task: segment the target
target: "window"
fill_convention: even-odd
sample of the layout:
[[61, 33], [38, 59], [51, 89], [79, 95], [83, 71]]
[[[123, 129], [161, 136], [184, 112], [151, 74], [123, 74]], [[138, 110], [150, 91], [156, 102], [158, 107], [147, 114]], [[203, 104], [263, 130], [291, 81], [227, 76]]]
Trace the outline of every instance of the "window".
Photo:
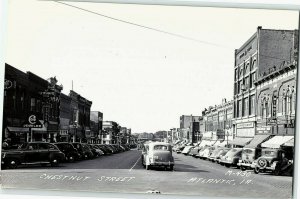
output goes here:
[[160, 150], [167, 151], [168, 149], [168, 147], [164, 145], [155, 145], [153, 149], [156, 150]]
[[30, 107], [32, 107], [30, 109], [31, 111], [35, 111], [36, 103], [36, 99], [35, 98], [31, 98], [31, 103]]
[[244, 98], [243, 101], [243, 114], [242, 112], [243, 116], [248, 116], [249, 112], [249, 103], [248, 98]]
[[235, 69], [235, 80], [239, 79], [238, 78], [238, 69]]
[[250, 83], [250, 88], [254, 87], [254, 83], [256, 80], [256, 73], [255, 72], [251, 74], [250, 75], [250, 82], [249, 85]]
[[255, 95], [251, 95], [249, 100], [250, 104], [249, 109], [249, 115], [253, 115], [254, 113], [254, 111], [255, 107], [254, 109], [255, 105]]
[[246, 77], [245, 77], [244, 81], [244, 85], [245, 85], [244, 89], [248, 89], [249, 87], [249, 76], [248, 76]]
[[242, 111], [243, 113], [242, 104], [242, 100], [238, 100], [238, 108], [237, 117], [242, 117]]

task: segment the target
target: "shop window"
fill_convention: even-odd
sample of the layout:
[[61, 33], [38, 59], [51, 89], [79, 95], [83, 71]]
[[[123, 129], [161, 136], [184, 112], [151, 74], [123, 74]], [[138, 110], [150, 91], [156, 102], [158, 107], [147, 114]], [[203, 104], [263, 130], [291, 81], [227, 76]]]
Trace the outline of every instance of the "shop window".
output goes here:
[[253, 115], [255, 110], [255, 95], [251, 95], [249, 101], [250, 105], [249, 106], [249, 115]]

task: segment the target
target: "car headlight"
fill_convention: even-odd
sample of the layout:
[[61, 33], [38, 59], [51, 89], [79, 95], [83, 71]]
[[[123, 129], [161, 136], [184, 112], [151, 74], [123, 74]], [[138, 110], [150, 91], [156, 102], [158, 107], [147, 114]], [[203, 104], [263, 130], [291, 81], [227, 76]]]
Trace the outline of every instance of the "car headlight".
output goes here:
[[239, 163], [242, 163], [242, 160], [240, 158]]

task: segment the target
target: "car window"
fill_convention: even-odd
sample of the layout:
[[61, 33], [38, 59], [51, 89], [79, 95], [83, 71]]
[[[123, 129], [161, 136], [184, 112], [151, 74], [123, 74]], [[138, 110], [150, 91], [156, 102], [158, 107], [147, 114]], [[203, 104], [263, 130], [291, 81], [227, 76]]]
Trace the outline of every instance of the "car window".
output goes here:
[[160, 150], [167, 151], [168, 149], [168, 147], [164, 145], [155, 145], [153, 149], [156, 150]]
[[40, 143], [39, 145], [39, 149], [42, 150], [48, 150], [49, 149], [49, 145], [46, 143]]
[[271, 156], [272, 157], [277, 155], [275, 151], [263, 151], [263, 154], [267, 156]]
[[34, 143], [30, 143], [28, 146], [28, 149], [31, 150], [37, 150], [38, 148], [38, 144]]
[[243, 152], [244, 153], [250, 154], [254, 153], [254, 150], [248, 149], [244, 149]]

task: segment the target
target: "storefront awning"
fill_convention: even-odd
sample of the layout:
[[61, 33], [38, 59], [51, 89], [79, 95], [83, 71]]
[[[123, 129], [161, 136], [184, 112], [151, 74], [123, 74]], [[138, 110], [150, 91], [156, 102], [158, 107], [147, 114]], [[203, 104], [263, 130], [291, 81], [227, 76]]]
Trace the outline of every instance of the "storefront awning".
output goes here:
[[29, 128], [15, 127], [7, 127], [8, 131], [11, 132], [29, 132]]
[[282, 145], [282, 146], [289, 147], [294, 147], [294, 138], [292, 138], [292, 139], [283, 144]]
[[280, 148], [280, 146], [294, 138], [294, 136], [276, 136], [272, 138], [265, 142], [261, 144], [261, 147], [268, 148]]
[[259, 145], [267, 140], [272, 136], [270, 135], [255, 135], [253, 139], [252, 139], [250, 143], [243, 147], [248, 148], [255, 148]]
[[237, 137], [231, 141], [229, 141], [229, 144], [241, 146], [244, 146], [250, 142], [253, 138], [239, 137]]

